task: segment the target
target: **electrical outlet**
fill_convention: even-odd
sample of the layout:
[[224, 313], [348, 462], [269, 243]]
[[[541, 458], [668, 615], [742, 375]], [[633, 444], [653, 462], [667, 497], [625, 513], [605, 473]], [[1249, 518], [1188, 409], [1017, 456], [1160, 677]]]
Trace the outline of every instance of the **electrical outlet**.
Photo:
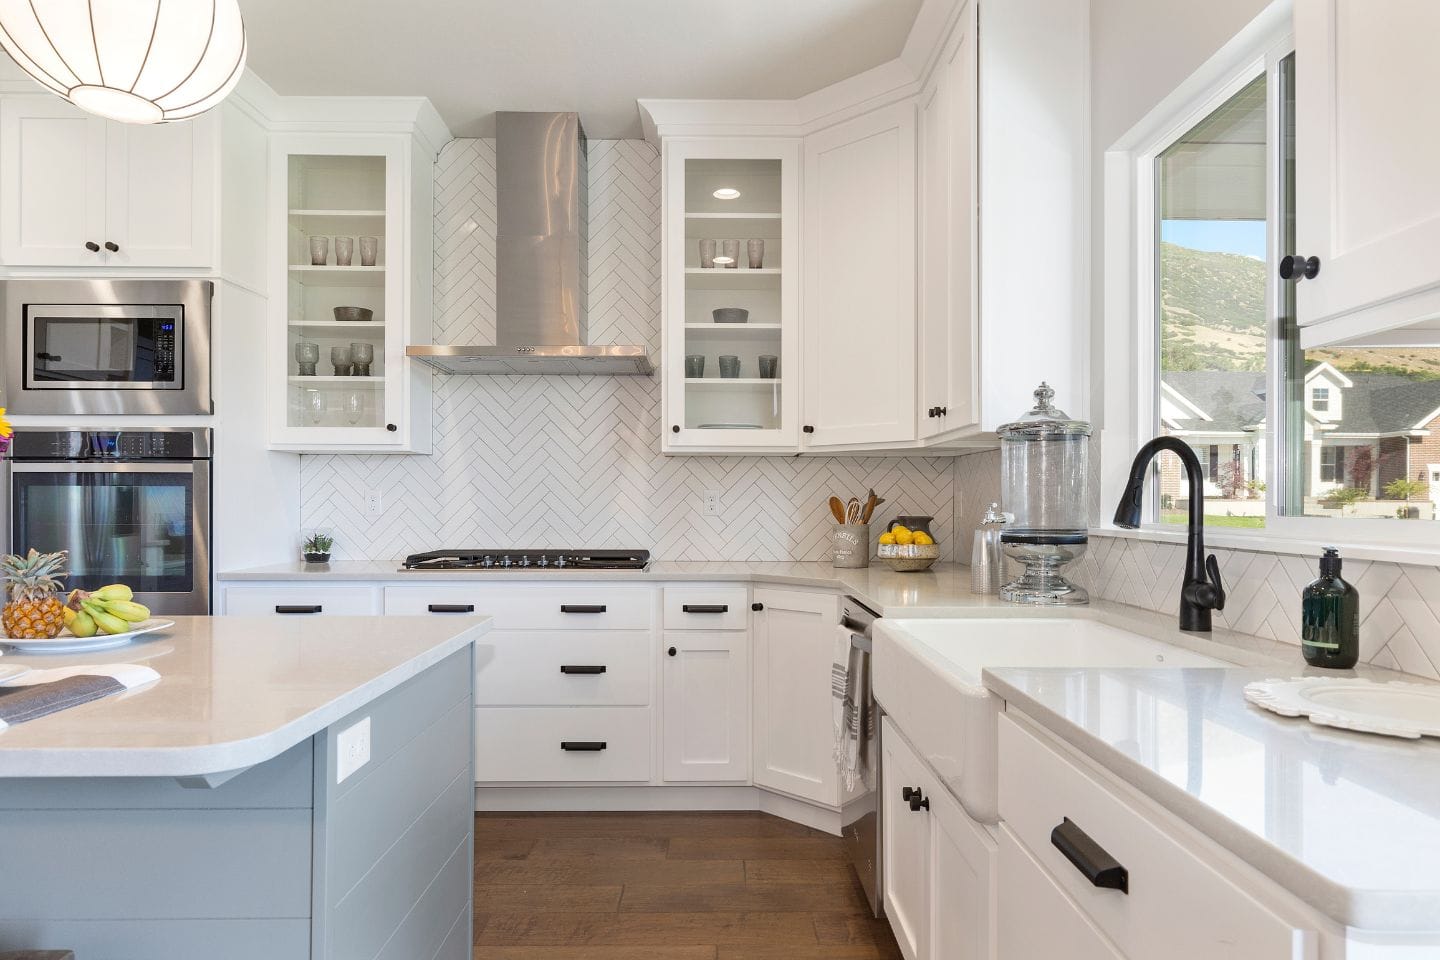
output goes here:
[[371, 722], [368, 716], [338, 733], [336, 737], [336, 781], [338, 785], [369, 762], [371, 754]]
[[703, 516], [717, 517], [721, 515], [721, 501], [722, 491], [710, 489], [703, 492]]
[[365, 508], [367, 517], [371, 519], [380, 519], [383, 512], [383, 503], [382, 492], [377, 489], [371, 489], [366, 491], [365, 498]]

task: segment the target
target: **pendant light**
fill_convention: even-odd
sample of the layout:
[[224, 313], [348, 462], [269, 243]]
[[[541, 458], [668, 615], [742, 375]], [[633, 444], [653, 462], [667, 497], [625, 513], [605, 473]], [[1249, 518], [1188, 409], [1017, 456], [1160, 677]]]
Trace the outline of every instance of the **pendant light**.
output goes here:
[[0, 46], [35, 80], [87, 112], [127, 123], [154, 123], [192, 118], [218, 105], [240, 80], [246, 58], [246, 37], [237, 0], [13, 0], [0, 0]]

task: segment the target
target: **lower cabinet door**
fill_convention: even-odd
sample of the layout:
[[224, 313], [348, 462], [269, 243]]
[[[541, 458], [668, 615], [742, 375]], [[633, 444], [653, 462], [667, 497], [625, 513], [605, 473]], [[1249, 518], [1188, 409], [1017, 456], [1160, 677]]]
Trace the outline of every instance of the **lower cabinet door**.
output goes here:
[[663, 778], [668, 781], [747, 781], [750, 776], [749, 705], [750, 680], [747, 632], [721, 629], [716, 631], [667, 631], [661, 649], [663, 714], [662, 735]]
[[930, 805], [930, 914], [928, 954], [932, 960], [993, 960], [995, 956], [994, 936], [996, 901], [996, 845], [986, 828], [970, 819], [961, 806], [940, 788], [926, 795]]
[[[887, 718], [882, 723], [882, 782], [881, 813], [883, 864], [882, 869], [884, 910], [905, 960], [922, 960], [944, 956], [929, 951], [930, 835], [932, 817], [922, 804], [929, 795], [926, 791], [929, 779], [920, 761]], [[918, 793], [920, 800], [912, 803]]]
[[1004, 960], [1029, 960], [1035, 958], [1064, 958], [1068, 960], [1125, 960], [1104, 935], [1095, 928], [1074, 903], [1023, 847], [1006, 825], [1001, 824], [998, 846], [998, 902], [997, 925], [998, 956]]
[[839, 777], [833, 757], [834, 745], [831, 674], [839, 602], [835, 595], [757, 588], [752, 597], [761, 609], [754, 615], [754, 780], [757, 785], [836, 808], [841, 803]]

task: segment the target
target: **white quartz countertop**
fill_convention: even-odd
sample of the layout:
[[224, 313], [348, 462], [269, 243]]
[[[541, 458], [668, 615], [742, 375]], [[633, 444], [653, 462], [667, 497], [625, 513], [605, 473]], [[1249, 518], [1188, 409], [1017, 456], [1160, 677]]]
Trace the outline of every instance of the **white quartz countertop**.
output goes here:
[[1254, 668], [1162, 670], [1110, 669], [994, 669], [983, 672], [987, 686], [1011, 705], [1335, 921], [1355, 927], [1383, 930], [1437, 930], [1440, 922], [1440, 739], [1412, 741], [1317, 727], [1302, 718], [1286, 719], [1247, 704], [1241, 691], [1252, 680], [1305, 674], [1303, 662], [1289, 672]]
[[0, 777], [194, 777], [241, 769], [269, 760], [468, 645], [489, 630], [488, 617], [330, 617], [179, 617], [173, 629], [146, 635], [128, 646], [82, 655], [5, 655], [0, 662], [41, 668], [89, 663], [142, 663], [159, 672], [159, 682], [0, 730]]

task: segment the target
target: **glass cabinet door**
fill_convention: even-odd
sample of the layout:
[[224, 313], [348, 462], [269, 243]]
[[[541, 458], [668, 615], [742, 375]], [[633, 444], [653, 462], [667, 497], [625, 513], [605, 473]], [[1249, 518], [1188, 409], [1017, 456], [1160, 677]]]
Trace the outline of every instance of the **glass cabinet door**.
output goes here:
[[677, 143], [669, 160], [669, 204], [684, 208], [667, 211], [670, 236], [666, 374], [670, 404], [670, 446], [719, 447], [794, 446], [795, 385], [786, 376], [798, 368], [794, 352], [796, 282], [792, 280], [787, 245], [792, 219], [794, 169], [786, 151], [772, 145]]
[[286, 212], [287, 292], [285, 351], [285, 400], [282, 435], [295, 440], [306, 438], [318, 443], [387, 443], [393, 438], [394, 407], [398, 399], [403, 349], [391, 327], [399, 324], [399, 278], [390, 271], [389, 247], [397, 241], [391, 216], [394, 175], [388, 155], [290, 153], [285, 159], [288, 208]]

